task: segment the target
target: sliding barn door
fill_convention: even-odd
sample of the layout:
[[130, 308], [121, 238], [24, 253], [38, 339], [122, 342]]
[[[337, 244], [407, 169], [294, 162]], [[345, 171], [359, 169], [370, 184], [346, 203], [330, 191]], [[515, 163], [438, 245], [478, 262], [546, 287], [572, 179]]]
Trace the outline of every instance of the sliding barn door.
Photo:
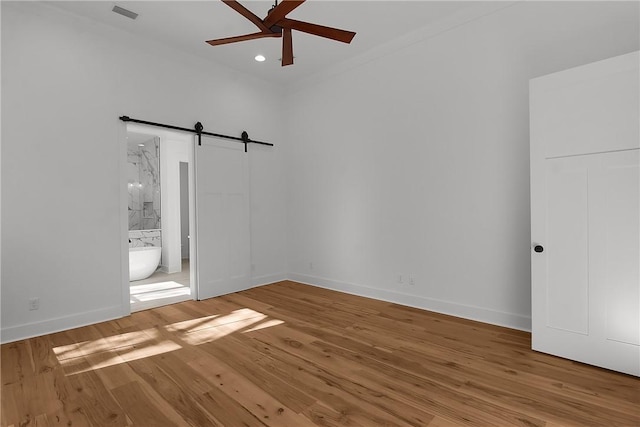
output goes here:
[[196, 178], [197, 268], [198, 299], [204, 299], [246, 289], [250, 286], [250, 230], [248, 156], [244, 151], [244, 144], [203, 137], [201, 147], [196, 144], [195, 155]]
[[530, 97], [531, 109], [532, 348], [536, 350], [638, 376], [640, 372], [640, 144], [638, 52], [532, 80]]

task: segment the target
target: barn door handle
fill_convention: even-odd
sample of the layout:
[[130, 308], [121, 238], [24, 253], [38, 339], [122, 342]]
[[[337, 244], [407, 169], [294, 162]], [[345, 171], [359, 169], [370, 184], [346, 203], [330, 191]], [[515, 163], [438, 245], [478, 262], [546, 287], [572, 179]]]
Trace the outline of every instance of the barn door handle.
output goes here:
[[540, 253], [544, 251], [544, 250], [543, 246], [539, 245], [535, 245], [534, 247], [534, 251], [538, 253]]

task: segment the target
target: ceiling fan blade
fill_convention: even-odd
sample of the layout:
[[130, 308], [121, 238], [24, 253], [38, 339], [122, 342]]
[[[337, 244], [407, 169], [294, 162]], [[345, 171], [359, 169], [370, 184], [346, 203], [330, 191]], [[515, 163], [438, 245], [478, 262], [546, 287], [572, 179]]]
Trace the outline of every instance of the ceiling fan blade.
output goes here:
[[282, 57], [281, 66], [293, 65], [293, 50], [291, 29], [283, 28], [283, 40]]
[[246, 8], [235, 0], [221, 0], [228, 6], [235, 10], [249, 20], [255, 25], [263, 32], [269, 32], [269, 27], [271, 26], [266, 26], [261, 19]]
[[290, 12], [302, 4], [306, 0], [282, 0], [277, 6], [270, 11], [266, 17], [263, 22], [266, 27], [270, 28], [277, 23], [282, 19]]
[[255, 33], [244, 35], [239, 36], [210, 40], [205, 42], [213, 46], [214, 46], [232, 43], [250, 40], [269, 37], [280, 37], [281, 35], [280, 33], [264, 32]]
[[355, 32], [348, 31], [319, 25], [285, 18], [284, 18], [277, 22], [280, 27], [292, 29], [345, 43], [350, 43], [356, 34]]

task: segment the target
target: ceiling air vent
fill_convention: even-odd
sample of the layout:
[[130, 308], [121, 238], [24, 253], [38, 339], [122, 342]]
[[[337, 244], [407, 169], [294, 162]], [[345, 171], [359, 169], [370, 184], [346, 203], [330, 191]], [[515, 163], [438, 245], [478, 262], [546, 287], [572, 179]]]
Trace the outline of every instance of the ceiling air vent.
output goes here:
[[136, 13], [115, 5], [112, 10], [114, 12], [134, 20], [138, 17], [138, 14]]

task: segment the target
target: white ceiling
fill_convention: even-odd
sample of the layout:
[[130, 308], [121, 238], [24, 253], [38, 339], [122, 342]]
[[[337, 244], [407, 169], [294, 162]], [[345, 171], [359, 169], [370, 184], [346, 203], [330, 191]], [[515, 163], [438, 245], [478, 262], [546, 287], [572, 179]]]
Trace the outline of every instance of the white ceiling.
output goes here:
[[[295, 19], [353, 31], [357, 33], [350, 45], [294, 31], [293, 38], [295, 65], [280, 67], [281, 38], [273, 38], [255, 40], [213, 47], [206, 44], [206, 40], [257, 32], [256, 27], [242, 16], [219, 0], [198, 1], [54, 1], [47, 4], [153, 40], [199, 57], [218, 62], [237, 70], [283, 85], [301, 80], [332, 66], [355, 57], [389, 41], [427, 26], [470, 7], [476, 2], [450, 1], [387, 1], [365, 0], [350, 1], [308, 0], [287, 16]], [[262, 19], [272, 4], [272, 0], [239, 0], [242, 4]], [[140, 14], [135, 21], [112, 12], [114, 4]], [[258, 53], [268, 57], [264, 63], [258, 63], [253, 59]]]

